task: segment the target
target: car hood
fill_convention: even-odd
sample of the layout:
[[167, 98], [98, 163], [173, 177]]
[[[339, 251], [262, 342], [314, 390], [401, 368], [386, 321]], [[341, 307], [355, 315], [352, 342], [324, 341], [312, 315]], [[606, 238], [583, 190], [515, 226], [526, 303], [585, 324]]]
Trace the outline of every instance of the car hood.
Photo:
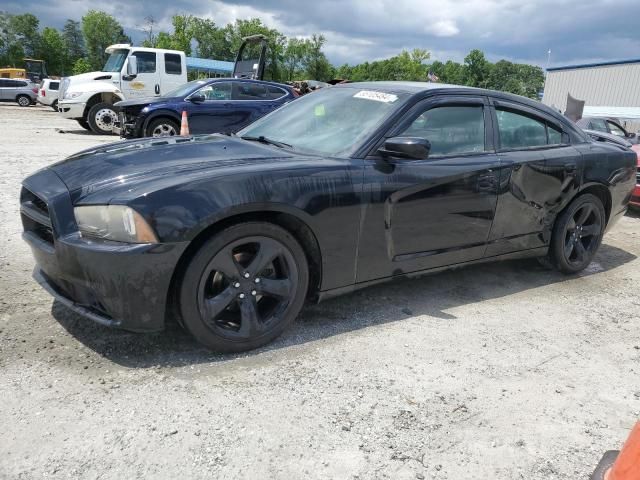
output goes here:
[[248, 164], [265, 163], [286, 160], [295, 156], [289, 151], [232, 137], [217, 134], [189, 137], [179, 137], [133, 140], [104, 145], [77, 153], [60, 162], [49, 167], [60, 177], [75, 198], [111, 187], [121, 187], [157, 179], [157, 177], [174, 178], [196, 170], [232, 168]]
[[120, 101], [115, 103], [114, 105], [119, 108], [138, 107], [142, 107], [147, 105], [180, 101], [180, 98], [162, 97], [145, 97], [141, 98], [138, 98]]

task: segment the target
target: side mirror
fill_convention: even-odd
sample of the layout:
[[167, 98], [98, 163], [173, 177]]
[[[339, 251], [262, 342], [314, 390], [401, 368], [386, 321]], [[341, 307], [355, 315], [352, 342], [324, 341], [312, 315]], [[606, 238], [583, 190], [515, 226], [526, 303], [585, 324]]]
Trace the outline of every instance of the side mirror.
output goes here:
[[378, 150], [384, 156], [398, 157], [407, 159], [422, 160], [427, 159], [429, 155], [431, 147], [431, 143], [426, 139], [418, 137], [393, 137], [386, 140], [383, 147]]
[[128, 59], [127, 68], [127, 75], [131, 77], [136, 76], [138, 73], [137, 62], [137, 58], [135, 55], [131, 55]]
[[190, 101], [193, 103], [201, 103], [206, 101], [206, 98], [204, 94], [200, 93], [196, 93], [189, 97], [189, 101]]

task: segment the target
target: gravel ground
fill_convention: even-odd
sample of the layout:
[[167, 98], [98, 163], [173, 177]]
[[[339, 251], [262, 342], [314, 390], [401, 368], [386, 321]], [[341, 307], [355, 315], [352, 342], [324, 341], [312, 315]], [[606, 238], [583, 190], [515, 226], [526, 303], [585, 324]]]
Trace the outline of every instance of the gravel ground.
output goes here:
[[640, 217], [627, 215], [606, 238], [593, 264], [580, 276], [568, 277], [541, 269], [535, 261], [505, 262], [462, 269], [419, 279], [378, 286], [306, 309], [295, 326], [271, 346], [243, 355], [219, 355], [208, 352], [175, 327], [161, 334], [143, 335], [111, 330], [84, 320], [54, 301], [29, 278], [34, 262], [20, 235], [18, 196], [21, 178], [82, 148], [114, 139], [91, 135], [46, 107], [21, 108], [3, 103], [0, 107], [0, 366], [0, 478], [126, 479], [141, 478], [479, 479], [585, 479], [591, 473], [605, 450], [619, 447], [640, 414], [640, 343], [638, 286], [640, 282]]

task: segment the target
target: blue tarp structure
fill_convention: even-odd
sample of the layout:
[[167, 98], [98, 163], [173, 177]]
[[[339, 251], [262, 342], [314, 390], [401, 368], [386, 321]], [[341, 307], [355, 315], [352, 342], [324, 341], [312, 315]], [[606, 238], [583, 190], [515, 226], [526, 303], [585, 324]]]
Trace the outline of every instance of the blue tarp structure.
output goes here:
[[223, 61], [190, 57], [186, 57], [186, 62], [187, 70], [191, 71], [207, 73], [208, 75], [213, 74], [216, 76], [231, 76], [233, 72], [234, 62]]

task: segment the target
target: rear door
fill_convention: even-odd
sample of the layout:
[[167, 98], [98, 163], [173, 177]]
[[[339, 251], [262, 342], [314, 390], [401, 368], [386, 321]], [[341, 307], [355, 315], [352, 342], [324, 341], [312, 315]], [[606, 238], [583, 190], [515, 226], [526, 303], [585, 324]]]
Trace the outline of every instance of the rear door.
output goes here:
[[580, 154], [569, 142], [569, 136], [560, 123], [543, 112], [525, 105], [493, 99], [492, 113], [496, 130], [495, 142], [501, 162], [500, 177], [500, 187], [496, 212], [496, 220], [492, 229], [487, 250], [487, 257], [517, 251], [539, 248], [548, 244], [551, 230], [556, 215], [566, 199], [572, 197], [578, 187], [582, 158]]
[[160, 84], [160, 91], [162, 95], [173, 90], [182, 85], [185, 81], [183, 77], [182, 63], [182, 59], [181, 55], [172, 53], [163, 53], [161, 59], [163, 64], [161, 68], [164, 73], [161, 75]]

